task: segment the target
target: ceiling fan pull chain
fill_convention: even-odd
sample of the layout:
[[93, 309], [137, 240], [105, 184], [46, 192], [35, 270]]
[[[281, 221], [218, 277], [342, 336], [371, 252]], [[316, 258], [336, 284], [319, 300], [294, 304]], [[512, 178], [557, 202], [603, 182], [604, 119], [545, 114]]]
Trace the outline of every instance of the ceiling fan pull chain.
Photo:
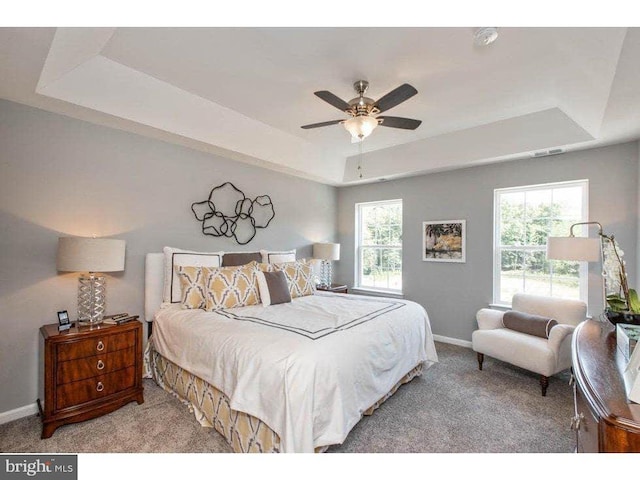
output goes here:
[[363, 179], [362, 168], [362, 145], [364, 141], [364, 138], [361, 138], [359, 142], [359, 154], [357, 167], [357, 171], [359, 179]]

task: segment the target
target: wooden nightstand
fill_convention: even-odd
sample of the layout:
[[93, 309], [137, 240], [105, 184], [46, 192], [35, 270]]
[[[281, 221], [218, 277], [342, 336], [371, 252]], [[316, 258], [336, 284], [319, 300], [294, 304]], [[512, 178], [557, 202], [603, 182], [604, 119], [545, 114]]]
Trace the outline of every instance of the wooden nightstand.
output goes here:
[[342, 293], [346, 294], [348, 293], [348, 289], [346, 285], [340, 284], [332, 283], [330, 287], [324, 286], [316, 286], [316, 289], [321, 291], [325, 291], [337, 293]]
[[[142, 380], [142, 348], [143, 334], [142, 323], [136, 319], [120, 325], [101, 324], [97, 326], [76, 326], [66, 331], [58, 332], [58, 324], [45, 325], [40, 328], [41, 338], [41, 350], [44, 354], [44, 367], [40, 381], [40, 396], [38, 403], [43, 424], [42, 438], [49, 438], [59, 426], [90, 419], [111, 412], [132, 401], [144, 403]], [[44, 397], [44, 407], [40, 404]]]

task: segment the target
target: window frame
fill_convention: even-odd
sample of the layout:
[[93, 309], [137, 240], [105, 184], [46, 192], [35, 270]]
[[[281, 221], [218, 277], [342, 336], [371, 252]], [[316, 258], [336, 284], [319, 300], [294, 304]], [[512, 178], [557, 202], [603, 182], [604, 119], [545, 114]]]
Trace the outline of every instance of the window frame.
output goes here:
[[[577, 222], [586, 222], [589, 218], [589, 179], [580, 179], [576, 180], [501, 188], [494, 189], [493, 247], [493, 306], [511, 308], [511, 302], [500, 301], [501, 281], [501, 253], [503, 249], [517, 250], [525, 252], [546, 251], [546, 245], [536, 246], [500, 246], [501, 233], [500, 222], [501, 217], [500, 202], [500, 194], [515, 193], [539, 190], [551, 190], [555, 188], [570, 187], [582, 187], [582, 218]], [[579, 299], [588, 304], [588, 266], [586, 262], [579, 262]], [[586, 225], [573, 230], [578, 235], [587, 236], [589, 232]], [[569, 236], [568, 230], [565, 236]]]
[[[400, 246], [392, 245], [381, 245], [363, 246], [367, 248], [386, 249], [399, 249], [401, 254], [402, 262], [404, 266], [404, 260], [402, 254], [403, 250], [404, 218], [403, 198], [395, 199], [355, 203], [355, 221], [354, 282], [354, 289], [363, 291], [380, 293], [394, 295], [403, 295], [403, 288], [399, 289], [363, 286], [361, 277], [362, 271], [361, 267], [362, 263], [362, 235], [363, 231], [361, 224], [362, 212], [362, 207], [369, 207], [379, 205], [384, 205], [399, 204], [401, 209], [401, 215], [402, 229]], [[402, 284], [404, 288], [404, 280]], [[401, 275], [403, 271], [402, 266]]]

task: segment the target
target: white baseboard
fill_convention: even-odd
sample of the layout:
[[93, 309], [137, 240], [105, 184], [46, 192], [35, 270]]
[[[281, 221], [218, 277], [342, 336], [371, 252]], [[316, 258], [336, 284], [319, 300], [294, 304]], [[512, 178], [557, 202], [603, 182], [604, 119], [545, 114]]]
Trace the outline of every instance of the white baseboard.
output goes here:
[[434, 334], [433, 337], [435, 341], [451, 344], [468, 348], [472, 348], [472, 343], [469, 341], [462, 340], [450, 337], [443, 336]]
[[0, 424], [4, 424], [18, 419], [39, 413], [37, 402], [32, 404], [28, 405], [4, 412], [0, 412]]

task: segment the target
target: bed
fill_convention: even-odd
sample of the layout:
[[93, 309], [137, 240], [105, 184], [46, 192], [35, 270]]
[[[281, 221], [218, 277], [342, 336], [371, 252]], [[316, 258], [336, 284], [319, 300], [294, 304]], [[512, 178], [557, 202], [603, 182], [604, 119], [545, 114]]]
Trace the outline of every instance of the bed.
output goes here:
[[265, 307], [259, 304], [215, 311], [185, 310], [178, 305], [162, 303], [164, 260], [163, 254], [148, 254], [146, 260], [145, 319], [153, 322], [153, 334], [148, 343], [145, 356], [146, 374], [190, 406], [201, 424], [214, 427], [237, 452], [317, 452], [343, 442], [349, 432], [364, 415], [370, 414], [402, 385], [417, 376], [438, 360], [427, 314], [419, 304], [404, 300], [320, 292], [292, 299], [290, 303]]

